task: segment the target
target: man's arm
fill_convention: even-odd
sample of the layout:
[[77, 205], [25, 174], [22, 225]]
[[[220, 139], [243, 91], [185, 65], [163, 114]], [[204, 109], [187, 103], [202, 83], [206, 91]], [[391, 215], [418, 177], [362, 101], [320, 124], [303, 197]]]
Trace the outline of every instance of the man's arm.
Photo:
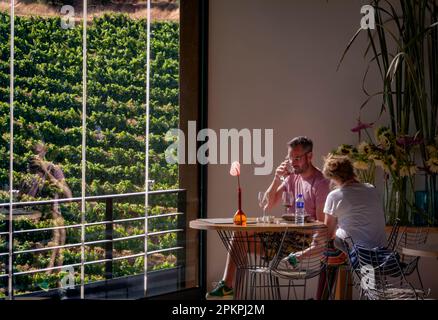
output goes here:
[[326, 237], [326, 233], [322, 232], [316, 231], [313, 237], [312, 242], [309, 248], [305, 249], [305, 250], [294, 253], [295, 257], [300, 260], [315, 254], [320, 255], [321, 251], [316, 248], [321, 248], [321, 244], [327, 240], [334, 239], [337, 227], [337, 219], [335, 216], [323, 212], [324, 216], [325, 216], [324, 223], [327, 227], [327, 239]]
[[271, 184], [265, 193], [265, 197], [267, 201], [267, 202], [264, 208], [266, 210], [270, 209], [276, 205], [279, 201], [281, 199], [282, 193], [284, 188], [281, 179], [287, 172], [286, 168], [288, 160], [281, 162], [280, 166], [276, 168], [275, 175], [273, 180]]
[[267, 200], [267, 205], [266, 203], [264, 210], [268, 210], [272, 208], [278, 203], [281, 198], [282, 194], [284, 188], [281, 181], [279, 177], [275, 176], [271, 184], [267, 190], [265, 196]]

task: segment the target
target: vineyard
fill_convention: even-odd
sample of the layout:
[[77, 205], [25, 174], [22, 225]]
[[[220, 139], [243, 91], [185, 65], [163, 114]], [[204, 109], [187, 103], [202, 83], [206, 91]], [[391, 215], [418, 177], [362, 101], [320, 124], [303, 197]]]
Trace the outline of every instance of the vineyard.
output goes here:
[[[178, 127], [179, 109], [178, 105], [179, 25], [173, 22], [154, 22], [151, 26], [150, 122], [149, 135], [146, 137], [146, 20], [132, 20], [125, 15], [107, 15], [95, 19], [87, 27], [86, 196], [93, 196], [143, 191], [145, 184], [145, 140], [149, 139], [149, 179], [155, 181], [149, 186], [153, 191], [178, 188], [178, 166], [165, 161], [164, 152], [170, 142], [165, 140], [165, 134], [169, 129]], [[74, 198], [81, 196], [82, 90], [82, 27], [78, 25], [72, 29], [62, 29], [60, 18], [15, 17], [14, 134], [14, 189], [22, 191], [33, 175], [29, 168], [34, 146], [43, 142], [47, 148], [46, 160], [60, 167]], [[0, 203], [9, 201], [9, 146], [10, 142], [9, 69], [10, 46], [9, 41], [10, 17], [5, 13], [0, 13]], [[56, 289], [64, 272], [39, 272], [14, 277], [16, 294], [41, 290], [42, 285]], [[21, 251], [50, 246], [51, 231], [32, 232], [14, 235], [14, 251]], [[47, 268], [51, 250], [34, 253], [17, 254], [14, 259], [14, 272]], [[114, 220], [144, 216], [144, 196], [127, 198], [114, 203]], [[55, 226], [50, 214], [50, 205], [27, 208], [41, 212], [41, 218], [14, 221], [14, 231]], [[150, 215], [174, 212], [177, 204], [177, 195], [150, 196]], [[114, 261], [113, 276], [122, 276], [143, 272], [143, 257]], [[144, 252], [143, 238], [114, 242], [114, 258]], [[144, 221], [114, 224], [114, 238], [144, 234]], [[80, 203], [67, 203], [60, 206], [65, 225], [73, 225], [81, 222]], [[86, 222], [105, 221], [105, 203], [89, 201], [86, 210]], [[169, 233], [149, 238], [149, 251], [175, 246], [176, 234]], [[176, 262], [175, 253], [170, 252], [165, 255], [157, 254], [148, 264], [149, 270], [173, 266]], [[149, 231], [177, 228], [177, 221], [175, 217], [151, 219]], [[105, 264], [85, 265], [85, 282], [103, 279]], [[105, 224], [86, 227], [86, 241], [105, 240]], [[71, 247], [62, 251], [64, 265], [80, 262], [80, 247]], [[103, 245], [85, 247], [86, 262], [104, 259]], [[24, 201], [54, 198], [48, 181], [45, 191], [34, 198], [20, 191], [17, 201]], [[80, 228], [68, 228], [66, 235], [66, 244], [80, 243]], [[8, 252], [7, 236], [0, 236], [0, 253]], [[7, 256], [0, 256], [0, 275], [6, 272]], [[0, 296], [4, 295], [8, 279], [3, 277], [0, 281]], [[6, 223], [3, 218], [0, 222], [0, 232], [6, 232]], [[75, 268], [76, 283], [79, 283], [79, 268]]]

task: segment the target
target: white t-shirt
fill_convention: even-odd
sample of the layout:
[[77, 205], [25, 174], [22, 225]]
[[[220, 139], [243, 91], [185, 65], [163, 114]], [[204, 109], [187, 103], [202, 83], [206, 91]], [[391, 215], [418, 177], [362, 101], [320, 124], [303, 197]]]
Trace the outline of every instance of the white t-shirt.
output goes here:
[[355, 243], [368, 248], [372, 248], [386, 245], [385, 223], [385, 219], [382, 202], [377, 191], [373, 185], [366, 183], [353, 183], [332, 191], [328, 195], [325, 204], [324, 213], [332, 215], [336, 217], [338, 222], [338, 228], [336, 232], [336, 236], [343, 239], [349, 235]]

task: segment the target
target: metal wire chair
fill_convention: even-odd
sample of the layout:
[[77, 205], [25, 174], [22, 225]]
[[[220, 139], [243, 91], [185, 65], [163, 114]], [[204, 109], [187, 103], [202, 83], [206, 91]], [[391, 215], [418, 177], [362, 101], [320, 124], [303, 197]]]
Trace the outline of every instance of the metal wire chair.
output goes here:
[[411, 228], [405, 227], [396, 246], [396, 250], [400, 256], [400, 264], [405, 275], [408, 276], [416, 272], [421, 288], [424, 290], [423, 284], [419, 270], [418, 265], [420, 257], [416, 256], [412, 256], [406, 255], [402, 253], [402, 247], [416, 248], [420, 246], [425, 244], [427, 240], [430, 228], [426, 227]]
[[401, 220], [398, 218], [396, 218], [393, 225], [392, 224], [392, 228], [387, 240], [387, 245], [386, 247], [391, 250], [394, 250], [397, 243], [399, 233], [400, 225]]
[[[312, 230], [308, 229], [289, 231], [284, 232], [282, 239], [274, 257], [270, 261], [268, 266], [253, 271], [252, 274], [261, 274], [268, 275], [272, 279], [276, 279], [270, 283], [281, 300], [280, 288], [287, 287], [287, 295], [286, 299], [290, 299], [292, 290], [295, 299], [298, 299], [297, 288], [302, 288], [303, 294], [301, 299], [306, 299], [307, 289], [307, 284], [309, 280], [318, 276], [325, 270], [327, 263], [327, 257], [324, 253], [327, 251], [328, 238], [327, 227]], [[299, 262], [296, 267], [292, 267], [285, 259], [289, 254], [295, 252], [300, 252], [304, 253], [299, 257]], [[279, 280], [286, 280], [288, 284], [281, 284]]]
[[398, 253], [387, 248], [366, 248], [355, 244], [351, 238], [347, 238], [343, 242], [348, 251], [350, 267], [354, 275], [354, 285], [360, 292], [360, 299], [364, 298], [370, 300], [416, 300], [425, 298], [424, 290], [416, 290], [406, 278], [401, 267]]
[[[351, 296], [351, 269], [348, 263], [339, 265], [330, 265], [330, 261], [328, 261], [327, 270], [326, 274], [324, 274], [324, 277], [328, 277], [328, 279], [332, 284], [331, 288], [326, 285], [328, 284], [322, 283], [324, 287], [320, 289], [323, 290], [320, 295], [322, 299], [331, 298], [335, 298], [335, 293], [329, 290], [340, 290], [336, 294], [343, 297], [347, 296]], [[387, 239], [386, 249], [394, 250], [398, 242], [400, 226], [401, 219], [396, 218], [393, 224], [389, 235]], [[343, 286], [338, 287], [337, 280], [338, 282], [341, 272], [345, 277]]]
[[283, 233], [271, 232], [264, 232], [260, 233], [252, 232], [235, 232], [224, 230], [217, 231], [221, 239], [236, 265], [236, 273], [234, 287], [234, 299], [239, 300], [255, 300], [257, 299], [270, 300], [278, 299], [279, 293], [275, 284], [276, 279], [259, 271], [265, 270], [276, 253], [280, 245]]

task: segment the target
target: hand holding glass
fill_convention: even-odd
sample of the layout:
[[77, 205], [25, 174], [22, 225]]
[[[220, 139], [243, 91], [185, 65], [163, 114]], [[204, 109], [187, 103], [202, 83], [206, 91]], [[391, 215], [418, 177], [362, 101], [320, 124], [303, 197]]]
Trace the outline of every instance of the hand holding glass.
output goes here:
[[280, 180], [283, 182], [285, 181], [287, 176], [288, 176], [293, 172], [293, 168], [290, 159], [289, 161], [289, 157], [286, 157], [285, 161], [281, 164], [284, 165], [284, 171], [283, 175], [280, 176]]

